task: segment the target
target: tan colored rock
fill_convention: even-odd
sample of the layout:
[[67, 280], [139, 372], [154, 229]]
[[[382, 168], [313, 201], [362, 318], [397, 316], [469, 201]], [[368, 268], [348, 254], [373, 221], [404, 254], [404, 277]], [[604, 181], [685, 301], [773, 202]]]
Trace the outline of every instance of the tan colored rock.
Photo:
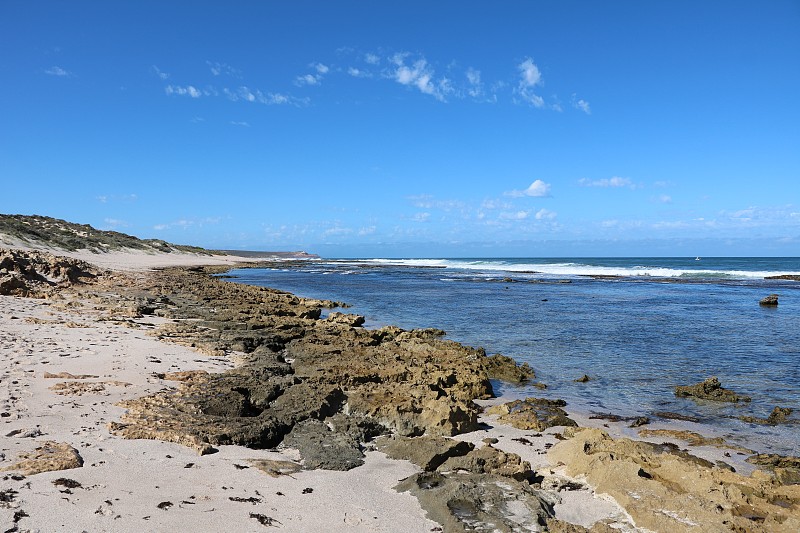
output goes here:
[[741, 395], [723, 387], [717, 377], [710, 377], [702, 382], [694, 385], [686, 386], [679, 386], [675, 387], [675, 394], [679, 397], [687, 397], [695, 399], [737, 403], [738, 402], [750, 402], [751, 398], [747, 396]]
[[291, 461], [259, 459], [254, 459], [249, 461], [254, 467], [266, 473], [272, 477], [277, 477], [294, 474], [302, 470], [302, 466], [299, 464]]
[[549, 458], [553, 464], [566, 466], [567, 473], [572, 476], [582, 475], [601, 493], [608, 493], [631, 515], [637, 526], [654, 531], [685, 532], [800, 532], [800, 485], [781, 486], [771, 476], [759, 471], [748, 477], [714, 466], [709, 462], [679, 451], [676, 447], [609, 437], [607, 433], [594, 428], [564, 431], [568, 439], [559, 443], [550, 450]]
[[83, 460], [77, 450], [67, 443], [60, 443], [52, 441], [46, 441], [36, 448], [33, 452], [21, 453], [17, 462], [1, 470], [6, 471], [19, 471], [25, 475], [32, 475], [43, 472], [71, 469], [83, 466]]
[[57, 394], [62, 395], [106, 394], [106, 386], [115, 386], [126, 387], [131, 385], [130, 383], [113, 380], [110, 381], [86, 382], [73, 381], [58, 383], [48, 388]]
[[566, 412], [560, 408], [567, 404], [562, 400], [551, 400], [540, 398], [526, 398], [491, 407], [486, 412], [493, 415], [499, 415], [498, 421], [511, 425], [519, 429], [527, 430], [542, 431], [550, 427], [559, 426], [577, 426], [577, 423], [568, 417]]

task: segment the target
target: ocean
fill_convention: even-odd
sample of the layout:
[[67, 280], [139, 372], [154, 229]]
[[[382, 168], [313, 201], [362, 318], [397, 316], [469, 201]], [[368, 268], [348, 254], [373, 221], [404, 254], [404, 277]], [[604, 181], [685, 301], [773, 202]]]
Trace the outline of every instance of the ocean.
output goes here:
[[[236, 282], [273, 287], [302, 296], [343, 301], [353, 306], [343, 311], [365, 315], [367, 328], [393, 324], [405, 328], [437, 327], [445, 330], [448, 338], [529, 363], [547, 390], [494, 383], [497, 394], [509, 398], [529, 396], [565, 399], [569, 410], [588, 415], [610, 413], [626, 417], [651, 416], [663, 410], [696, 416], [702, 422], [695, 429], [762, 452], [800, 455], [800, 281], [763, 279], [770, 276], [800, 273], [800, 258], [691, 258], [664, 258], [324, 259], [267, 269], [238, 269], [230, 272]], [[725, 404], [692, 401], [674, 396], [674, 386], [698, 383], [709, 376], [717, 376], [725, 387], [752, 397], [751, 403]], [[740, 414], [766, 418], [775, 406], [795, 408], [790, 425], [764, 426], [740, 421]], [[761, 307], [758, 300], [771, 293], [779, 294], [778, 307]], [[586, 373], [592, 379], [586, 383], [574, 382]]]

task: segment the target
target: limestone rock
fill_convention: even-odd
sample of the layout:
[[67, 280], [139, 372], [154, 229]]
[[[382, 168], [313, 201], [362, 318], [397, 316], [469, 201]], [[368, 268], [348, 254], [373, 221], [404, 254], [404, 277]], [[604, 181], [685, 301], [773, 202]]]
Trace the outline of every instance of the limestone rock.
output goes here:
[[550, 427], [559, 426], [577, 426], [577, 423], [568, 417], [566, 412], [560, 408], [567, 404], [562, 400], [551, 400], [540, 398], [527, 398], [523, 400], [517, 400], [488, 408], [487, 414], [499, 415], [499, 421], [524, 430], [542, 431]]
[[750, 397], [738, 394], [730, 390], [723, 388], [717, 377], [710, 377], [702, 382], [694, 385], [686, 386], [677, 386], [675, 389], [676, 396], [685, 397], [724, 402], [747, 402], [751, 401]]
[[464, 455], [450, 457], [437, 469], [441, 472], [456, 471], [466, 471], [475, 474], [484, 474], [497, 475], [514, 479], [518, 481], [530, 481], [534, 476], [530, 463], [521, 459], [517, 454], [504, 452], [489, 445], [485, 445], [479, 449], [475, 449]]
[[83, 466], [83, 460], [77, 450], [67, 443], [60, 443], [52, 441], [44, 442], [32, 452], [22, 453], [20, 454], [17, 462], [1, 470], [6, 471], [19, 471], [25, 475], [32, 475], [43, 472], [71, 469]]
[[548, 455], [553, 464], [565, 465], [569, 476], [586, 476], [587, 481], [596, 487], [597, 492], [609, 494], [630, 514], [638, 527], [654, 531], [668, 531], [676, 533], [700, 531], [717, 532], [741, 531], [756, 532], [792, 532], [800, 530], [800, 485], [781, 485], [771, 477], [757, 471], [748, 477], [717, 467], [704, 460], [680, 451], [677, 447], [622, 439], [613, 439], [605, 432], [595, 429], [568, 429], [563, 434], [569, 438], [552, 447]]

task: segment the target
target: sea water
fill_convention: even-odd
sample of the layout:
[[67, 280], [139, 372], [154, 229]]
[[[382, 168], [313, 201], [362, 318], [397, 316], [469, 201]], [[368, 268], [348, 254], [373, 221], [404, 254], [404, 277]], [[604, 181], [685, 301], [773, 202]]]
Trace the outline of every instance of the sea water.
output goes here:
[[[446, 330], [448, 338], [529, 363], [547, 390], [494, 384], [498, 393], [510, 397], [532, 396], [565, 399], [570, 410], [586, 414], [611, 413], [625, 417], [650, 416], [659, 411], [679, 412], [699, 418], [708, 431], [758, 451], [800, 455], [800, 424], [761, 426], [740, 421], [740, 414], [766, 418], [775, 406], [794, 408], [793, 422], [800, 418], [800, 281], [763, 279], [769, 276], [800, 273], [800, 258], [641, 258], [485, 259], [399, 259], [323, 260], [267, 269], [241, 269], [230, 272], [238, 282], [272, 287], [308, 297], [343, 301], [353, 306], [345, 311], [367, 316], [367, 328], [393, 324], [405, 328], [437, 327]], [[751, 403], [729, 404], [695, 401], [674, 396], [674, 386], [698, 383], [709, 376], [717, 376], [725, 387], [752, 397]], [[771, 293], [780, 294], [778, 307], [761, 307], [758, 300]], [[585, 374], [592, 379], [585, 384], [574, 381]]]

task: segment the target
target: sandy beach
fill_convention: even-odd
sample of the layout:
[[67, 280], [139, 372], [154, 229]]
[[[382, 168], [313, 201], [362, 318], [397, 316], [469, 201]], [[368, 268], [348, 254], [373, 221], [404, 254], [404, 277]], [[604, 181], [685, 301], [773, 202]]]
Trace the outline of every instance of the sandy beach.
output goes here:
[[[167, 398], [198, 375], [215, 375], [241, 367], [248, 354], [235, 350], [212, 354], [174, 336], [166, 342], [163, 328], [192, 322], [117, 302], [140, 292], [154, 267], [211, 265], [226, 268], [247, 260], [238, 257], [127, 253], [103, 254], [73, 253], [68, 255], [108, 270], [98, 280], [48, 291], [45, 299], [0, 295], [0, 408], [2, 419], [0, 518], [6, 531], [261, 531], [268, 527], [288, 531], [379, 531], [386, 532], [482, 530], [483, 508], [459, 514], [448, 499], [454, 521], [444, 523], [434, 510], [437, 504], [394, 488], [411, 477], [424, 490], [421, 476], [430, 473], [443, 483], [458, 479], [458, 472], [476, 476], [474, 483], [495, 483], [506, 496], [499, 508], [505, 520], [493, 528], [502, 531], [729, 531], [795, 531], [800, 523], [798, 485], [776, 483], [771, 473], [759, 470], [744, 461], [748, 454], [724, 445], [686, 447], [686, 442], [657, 432], [646, 439], [658, 445], [668, 440], [680, 444], [674, 449], [637, 448], [625, 438], [639, 438], [626, 422], [607, 422], [572, 416], [578, 426], [602, 428], [618, 440], [605, 439], [598, 430], [577, 431], [559, 425], [541, 430], [513, 428], [486, 409], [474, 429], [443, 439], [474, 444], [474, 452], [444, 455], [439, 465], [453, 465], [455, 474], [441, 467], [424, 468], [417, 455], [429, 443], [415, 440], [435, 437], [382, 437], [363, 444], [363, 464], [344, 471], [308, 467], [309, 460], [287, 443], [262, 449], [215, 443], [211, 454], [176, 442], [188, 436], [156, 437], [167, 434], [161, 425], [147, 440], [123, 433], [136, 423], [125, 413], [142, 397]], [[538, 516], [514, 491], [520, 472], [535, 472], [536, 498], [544, 511]], [[498, 406], [510, 398], [477, 400], [484, 407]], [[650, 429], [687, 429], [685, 424]], [[583, 438], [581, 452], [569, 448]], [[348, 331], [362, 329], [353, 324], [341, 327]], [[395, 448], [384, 440], [401, 439]], [[689, 458], [682, 448], [703, 459]], [[357, 405], [352, 395], [347, 409]]]

